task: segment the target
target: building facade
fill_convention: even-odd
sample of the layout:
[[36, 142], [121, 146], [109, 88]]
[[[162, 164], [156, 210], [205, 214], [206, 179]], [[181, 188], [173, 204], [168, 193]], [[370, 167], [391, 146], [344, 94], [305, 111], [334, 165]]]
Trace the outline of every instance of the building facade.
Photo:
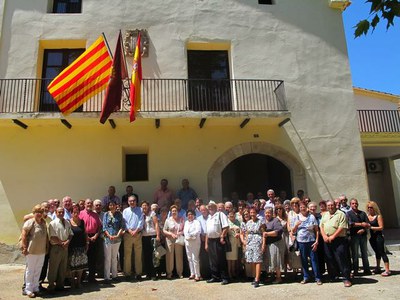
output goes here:
[[[162, 178], [167, 178], [172, 189], [177, 190], [183, 178], [188, 178], [191, 185], [203, 199], [220, 201], [236, 190], [242, 199], [247, 191], [266, 193], [267, 188], [286, 190], [289, 197], [301, 188], [314, 200], [334, 198], [343, 193], [364, 202], [369, 198], [368, 182], [347, 54], [341, 10], [349, 1], [289, 0], [265, 1], [218, 0], [198, 1], [139, 1], [115, 0], [38, 1], [2, 0], [1, 5], [0, 94], [0, 209], [5, 217], [0, 219], [0, 225], [7, 229], [0, 234], [0, 241], [11, 242], [17, 239], [22, 216], [35, 204], [44, 200], [70, 195], [75, 200], [105, 196], [108, 185], [115, 185], [120, 196], [130, 183], [141, 200], [152, 201], [153, 194]], [[143, 57], [142, 107], [135, 122], [129, 123], [129, 104], [124, 96], [121, 111], [111, 115], [112, 122], [99, 124], [102, 94], [95, 97], [69, 116], [61, 115], [45, 90], [46, 84], [104, 32], [113, 50], [119, 29], [125, 35], [127, 31], [136, 29], [147, 31], [146, 53]], [[132, 70], [132, 56], [127, 56], [128, 69]]]

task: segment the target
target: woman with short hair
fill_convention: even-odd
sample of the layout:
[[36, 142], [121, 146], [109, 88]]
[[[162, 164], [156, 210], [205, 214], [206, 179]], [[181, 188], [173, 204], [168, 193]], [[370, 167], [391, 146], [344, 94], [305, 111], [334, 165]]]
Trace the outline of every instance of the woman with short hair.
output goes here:
[[296, 220], [297, 222], [297, 217], [300, 212], [300, 199], [297, 197], [293, 197], [290, 202], [291, 210], [288, 214], [288, 223], [287, 223], [289, 235], [289, 249], [290, 249], [288, 257], [289, 257], [289, 266], [294, 269], [296, 276], [296, 270], [298, 271], [300, 270], [302, 265], [301, 263], [301, 259], [299, 251], [294, 247], [296, 236], [294, 232], [293, 234], [292, 228], [294, 227]]
[[117, 211], [117, 206], [115, 201], [110, 201], [108, 204], [107, 210], [104, 214], [103, 219], [104, 245], [104, 278], [107, 283], [110, 279], [110, 271], [112, 276], [112, 280], [117, 280], [118, 270], [118, 259], [117, 259], [121, 242], [121, 238], [124, 233], [125, 229], [125, 224], [121, 212]]
[[293, 233], [296, 234], [296, 238], [299, 248], [301, 256], [302, 265], [303, 273], [303, 280], [300, 282], [303, 284], [309, 283], [311, 279], [310, 277], [308, 261], [310, 258], [310, 260], [314, 274], [315, 280], [318, 285], [322, 284], [318, 261], [317, 250], [319, 235], [318, 223], [316, 219], [313, 215], [308, 212], [307, 204], [304, 202], [300, 202], [300, 212], [297, 217], [297, 221], [292, 229]]
[[156, 213], [150, 209], [149, 203], [147, 201], [143, 201], [141, 205], [142, 210], [144, 218], [144, 226], [142, 231], [142, 235], [143, 259], [143, 270], [146, 277], [148, 279], [156, 280], [156, 269], [153, 264], [154, 240], [160, 243], [160, 232], [158, 219]]
[[25, 281], [26, 285], [25, 290], [26, 295], [30, 298], [35, 298], [38, 293], [39, 295], [39, 280], [46, 252], [47, 252], [48, 238], [46, 222], [43, 218], [44, 210], [41, 205], [37, 205], [32, 208], [33, 217], [25, 222], [22, 228], [21, 241], [21, 250], [26, 259]]
[[268, 271], [272, 273], [275, 272], [275, 280], [273, 283], [282, 283], [281, 270], [284, 269], [284, 249], [285, 247], [284, 242], [282, 239], [283, 228], [279, 220], [273, 216], [273, 208], [268, 206], [265, 210], [265, 231], [263, 234], [263, 238], [265, 245], [264, 247], [266, 251], [266, 266], [267, 264], [269, 269]]
[[254, 276], [251, 264], [247, 263], [245, 258], [247, 239], [247, 230], [246, 225], [247, 223], [250, 219], [250, 213], [248, 208], [244, 208], [242, 212], [242, 221], [240, 224], [240, 239], [242, 247], [242, 254], [241, 252], [242, 259], [241, 261], [244, 268], [245, 275], [247, 279], [254, 277]]
[[166, 238], [167, 253], [166, 254], [166, 265], [167, 279], [172, 279], [172, 272], [174, 268], [174, 256], [175, 260], [176, 270], [179, 278], [183, 278], [183, 253], [184, 241], [182, 244], [181, 239], [184, 235], [184, 218], [178, 216], [178, 207], [175, 205], [171, 205], [170, 210], [171, 216], [167, 218], [164, 225], [163, 232]]
[[380, 211], [379, 207], [376, 202], [372, 201], [368, 201], [366, 207], [368, 219], [370, 226], [370, 234], [371, 236], [369, 240], [372, 247], [375, 253], [376, 259], [376, 265], [375, 274], [380, 273], [380, 263], [382, 258], [384, 262], [385, 271], [380, 275], [385, 276], [390, 276], [391, 274], [389, 263], [389, 260], [386, 253], [385, 248], [384, 237], [383, 233], [384, 225], [384, 221]]
[[263, 234], [265, 230], [264, 224], [262, 222], [257, 216], [257, 211], [254, 207], [250, 209], [250, 220], [246, 224], [246, 236], [245, 240], [246, 246], [246, 250], [245, 254], [246, 262], [252, 266], [253, 274], [255, 274], [254, 280], [252, 284], [255, 288], [259, 287], [260, 276], [261, 272], [261, 265], [263, 261], [263, 254], [265, 245], [263, 237]]
[[287, 227], [288, 220], [285, 209], [284, 208], [282, 204], [276, 204], [274, 208], [275, 216], [280, 222], [282, 226], [283, 230], [282, 237], [285, 246], [284, 251], [284, 259], [285, 263], [284, 270], [286, 271], [287, 267], [289, 263], [289, 238], [288, 225]]
[[186, 214], [187, 219], [184, 225], [185, 247], [188, 261], [190, 270], [190, 275], [189, 280], [193, 280], [196, 282], [200, 281], [200, 263], [199, 258], [201, 242], [200, 236], [201, 232], [201, 225], [199, 221], [195, 217], [195, 212], [193, 209], [189, 209]]
[[71, 272], [71, 287], [81, 288], [81, 284], [82, 274], [84, 270], [87, 270], [88, 266], [88, 258], [86, 252], [87, 252], [88, 244], [87, 237], [83, 220], [79, 218], [80, 210], [79, 204], [72, 204], [72, 218], [70, 219], [71, 227], [73, 234], [72, 238], [69, 244], [68, 250], [68, 254], [69, 268]]
[[241, 200], [239, 200], [238, 203], [238, 210], [235, 215], [235, 217], [239, 222], [239, 224], [243, 222], [243, 218], [242, 217], [244, 209], [246, 209], [246, 205], [245, 201]]
[[240, 242], [239, 241], [240, 229], [240, 225], [239, 221], [235, 218], [235, 212], [233, 209], [228, 212], [228, 219], [229, 229], [227, 235], [229, 238], [231, 246], [231, 251], [227, 252], [226, 253], [226, 258], [228, 265], [228, 271], [229, 277], [234, 280], [237, 276], [237, 274], [238, 251]]
[[[321, 275], [324, 274], [326, 269], [325, 264], [324, 240], [321, 234], [320, 230], [319, 229], [319, 234], [317, 250], [318, 261], [319, 269]], [[308, 210], [316, 219], [319, 227], [322, 216], [322, 214], [317, 212], [317, 208], [318, 204], [317, 203], [312, 201], [308, 205]]]

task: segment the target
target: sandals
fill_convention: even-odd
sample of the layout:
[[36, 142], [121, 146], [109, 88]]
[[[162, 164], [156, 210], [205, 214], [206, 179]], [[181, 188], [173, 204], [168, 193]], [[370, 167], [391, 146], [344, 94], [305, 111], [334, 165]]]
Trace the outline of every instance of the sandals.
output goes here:
[[391, 272], [389, 271], [383, 271], [385, 272], [381, 273], [381, 277], [382, 276], [386, 277], [391, 275]]
[[352, 285], [353, 284], [349, 281], [348, 280], [344, 281], [344, 286], [347, 287], [351, 287]]
[[306, 284], [310, 282], [308, 279], [304, 279], [299, 283], [304, 284]]

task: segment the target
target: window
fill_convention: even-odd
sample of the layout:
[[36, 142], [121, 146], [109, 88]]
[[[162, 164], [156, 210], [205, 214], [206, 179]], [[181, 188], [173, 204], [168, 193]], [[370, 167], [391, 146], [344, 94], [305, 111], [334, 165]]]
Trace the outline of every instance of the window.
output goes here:
[[146, 154], [126, 154], [125, 157], [125, 181], [147, 181], [148, 179], [148, 155]]
[[196, 111], [229, 111], [232, 109], [231, 98], [230, 75], [229, 68], [228, 51], [224, 50], [188, 50], [188, 68], [189, 90], [189, 109]]
[[[59, 110], [57, 104], [48, 92], [47, 89], [48, 84], [64, 69], [69, 65], [85, 51], [85, 49], [80, 48], [78, 49], [44, 49], [44, 55], [42, 73], [42, 77], [44, 81], [42, 86], [40, 102], [39, 111], [44, 112], [58, 112]], [[77, 111], [82, 111], [82, 106], [76, 110]]]
[[259, 4], [272, 5], [274, 4], [274, 1], [272, 0], [259, 0], [258, 2]]
[[81, 13], [82, 7], [82, 0], [54, 0], [53, 5], [53, 13]]

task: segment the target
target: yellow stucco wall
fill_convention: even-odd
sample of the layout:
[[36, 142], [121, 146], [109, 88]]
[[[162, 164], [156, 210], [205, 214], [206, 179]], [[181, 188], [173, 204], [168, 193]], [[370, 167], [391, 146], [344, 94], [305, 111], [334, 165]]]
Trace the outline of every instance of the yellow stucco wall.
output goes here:
[[[58, 119], [23, 120], [29, 127], [25, 130], [15, 125], [9, 120], [0, 120], [0, 166], [0, 176], [5, 192], [1, 198], [1, 203], [10, 203], [17, 224], [21, 226], [21, 217], [29, 211], [33, 205], [49, 198], [60, 198], [68, 194], [75, 200], [88, 197], [99, 198], [106, 195], [108, 185], [116, 185], [118, 195], [122, 195], [127, 184], [132, 184], [142, 200], [152, 200], [153, 193], [162, 178], [168, 178], [172, 189], [179, 189], [182, 178], [187, 177], [200, 196], [207, 200], [207, 175], [212, 164], [227, 150], [238, 144], [252, 142], [264, 142], [276, 145], [286, 150], [295, 157], [295, 151], [284, 129], [274, 125], [260, 125], [262, 121], [252, 120], [243, 130], [239, 126], [243, 119], [225, 118], [223, 119], [208, 119], [203, 129], [198, 128], [199, 119], [161, 119], [161, 128], [155, 128], [153, 119], [141, 119], [130, 125], [126, 119], [116, 119], [117, 126], [114, 130], [107, 124], [102, 126], [97, 119], [75, 119], [69, 120], [73, 126], [69, 131]], [[126, 151], [130, 153], [148, 153], [149, 173], [149, 182], [123, 182], [123, 158]], [[0, 240], [11, 239], [14, 232], [0, 234]], [[0, 219], [0, 226], [4, 225], [5, 219]], [[260, 136], [255, 139], [254, 134]]]

